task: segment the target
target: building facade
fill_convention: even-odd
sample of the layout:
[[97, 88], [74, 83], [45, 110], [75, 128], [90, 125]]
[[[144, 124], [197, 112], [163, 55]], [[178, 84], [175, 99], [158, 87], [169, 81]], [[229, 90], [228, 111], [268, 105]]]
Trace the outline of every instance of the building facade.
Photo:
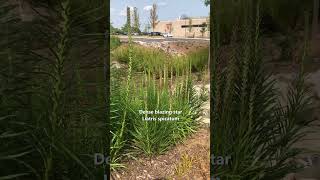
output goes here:
[[152, 31], [157, 32], [166, 33], [170, 33], [175, 37], [186, 37], [193, 38], [191, 37], [197, 38], [201, 37], [206, 38], [208, 38], [210, 33], [209, 34], [208, 21], [209, 21], [208, 17], [200, 17], [198, 18], [188, 18], [180, 19], [169, 21], [159, 21], [156, 26]]

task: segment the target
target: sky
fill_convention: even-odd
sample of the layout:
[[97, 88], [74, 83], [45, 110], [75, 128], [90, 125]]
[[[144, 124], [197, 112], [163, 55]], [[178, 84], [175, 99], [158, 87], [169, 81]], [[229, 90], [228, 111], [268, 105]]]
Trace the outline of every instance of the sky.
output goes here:
[[204, 0], [110, 0], [110, 14], [111, 22], [114, 27], [121, 28], [125, 24], [126, 20], [126, 6], [133, 7], [138, 7], [138, 13], [140, 18], [141, 30], [144, 30], [145, 25], [149, 22], [150, 10], [152, 8], [152, 4], [155, 3], [158, 5], [158, 20], [174, 20], [183, 14], [192, 17], [204, 16], [208, 16], [211, 8], [204, 6]]

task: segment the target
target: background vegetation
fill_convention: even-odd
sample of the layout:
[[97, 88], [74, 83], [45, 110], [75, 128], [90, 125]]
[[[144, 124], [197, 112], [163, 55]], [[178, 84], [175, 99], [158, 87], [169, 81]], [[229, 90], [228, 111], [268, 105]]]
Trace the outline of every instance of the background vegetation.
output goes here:
[[[168, 78], [168, 74], [164, 74], [164, 79], [155, 80], [157, 79], [149, 73], [136, 77], [140, 80], [131, 79], [127, 87], [125, 82], [121, 81], [119, 73], [114, 72], [111, 81], [111, 121], [112, 127], [111, 132], [113, 136], [111, 147], [111, 167], [114, 169], [122, 166], [120, 163], [121, 158], [125, 157], [129, 154], [135, 157], [138, 155], [151, 156], [165, 152], [169, 148], [196, 130], [197, 124], [196, 118], [199, 116], [200, 98], [194, 92], [190, 75], [182, 75], [177, 82], [176, 77]], [[176, 115], [143, 115], [139, 114], [139, 110], [150, 110], [148, 111], [161, 110], [182, 111], [182, 114]], [[179, 121], [147, 121], [142, 119], [145, 117], [178, 117]], [[126, 88], [130, 88], [130, 94], [126, 94]]]
[[[128, 45], [122, 45], [114, 49], [111, 53], [111, 60], [121, 62], [127, 66], [122, 69], [111, 69], [111, 131], [112, 137], [111, 146], [111, 168], [115, 170], [120, 167], [125, 167], [122, 163], [125, 158], [132, 157], [145, 156], [149, 157], [163, 153], [171, 147], [182, 140], [193, 132], [195, 132], [198, 125], [197, 119], [200, 112], [201, 98], [195, 92], [193, 88], [193, 82], [192, 71], [202, 71], [207, 70], [208, 56], [208, 49], [181, 57], [174, 57], [158, 49], [148, 48], [132, 44], [130, 21], [130, 11], [128, 7], [127, 14], [128, 19], [127, 21], [128, 27], [129, 41]], [[139, 110], [152, 111], [158, 110], [163, 111], [183, 111], [178, 115], [145, 115], [139, 114]], [[168, 121], [149, 121], [142, 119], [146, 117], [151, 117], [155, 118], [162, 117], [178, 117], [180, 120]]]
[[[208, 65], [208, 48], [204, 48], [196, 51], [190, 52], [185, 55], [181, 56], [174, 56], [167, 53], [161, 50], [155, 48], [151, 48], [145, 47], [138, 45], [133, 45], [132, 48], [132, 67], [134, 71], [141, 72], [145, 69], [149, 69], [151, 73], [159, 74], [165, 67], [174, 74], [178, 73], [182, 73], [186, 67], [191, 66], [192, 72], [201, 72], [207, 69]], [[113, 60], [116, 60], [122, 63], [128, 63], [129, 59], [128, 47], [127, 45], [123, 45], [114, 50], [111, 54]]]

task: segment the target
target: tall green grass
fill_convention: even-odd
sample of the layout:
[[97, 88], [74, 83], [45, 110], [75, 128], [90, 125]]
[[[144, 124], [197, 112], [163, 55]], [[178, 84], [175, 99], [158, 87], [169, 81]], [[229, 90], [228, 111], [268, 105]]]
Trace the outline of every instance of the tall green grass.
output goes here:
[[[46, 3], [40, 2], [30, 5], [36, 10], [41, 7], [43, 11], [30, 22], [22, 22], [19, 16], [15, 16], [14, 7], [1, 0], [0, 5], [0, 29], [6, 29], [1, 32], [0, 47], [0, 79], [1, 83], [0, 98], [0, 122], [1, 126], [0, 135], [0, 179], [46, 179], [93, 179], [102, 178], [104, 171], [103, 166], [95, 167], [93, 163], [93, 153], [104, 153], [106, 142], [105, 125], [106, 114], [104, 89], [105, 83], [103, 77], [103, 57], [104, 33], [91, 26], [98, 21], [93, 21], [93, 14], [99, 13], [106, 4], [99, 4], [100, 8], [90, 8], [83, 6], [87, 1], [80, 1], [83, 5], [79, 7], [79, 1], [67, 0], [56, 2], [54, 6], [48, 7]], [[78, 21], [85, 16], [91, 16], [87, 22]], [[76, 14], [77, 8], [82, 8], [82, 13]], [[48, 10], [49, 14], [41, 14]]]
[[[112, 52], [112, 58], [128, 64], [127, 72], [115, 69], [111, 69], [111, 131], [112, 137], [111, 146], [111, 168], [115, 170], [120, 167], [124, 167], [122, 162], [126, 157], [135, 156], [145, 156], [149, 157], [163, 153], [171, 147], [185, 138], [196, 130], [199, 123], [195, 120], [199, 117], [201, 101], [199, 96], [197, 96], [193, 88], [193, 83], [192, 70], [201, 71], [205, 66], [203, 61], [207, 62], [207, 56], [204, 51], [180, 58], [172, 57], [159, 50], [132, 45], [130, 24], [128, 28], [129, 40], [128, 46], [120, 46]], [[158, 110], [163, 111], [182, 111], [182, 113], [177, 115], [144, 115], [139, 113], [140, 110], [149, 111], [154, 111]], [[166, 118], [171, 117], [180, 119], [173, 121], [149, 121], [142, 119], [148, 117], [158, 118], [162, 117]]]
[[[199, 115], [200, 101], [199, 97], [194, 94], [191, 77], [184, 76], [180, 77], [182, 81], [175, 81], [171, 84], [173, 80], [166, 77], [160, 82], [155, 77], [150, 74], [146, 74], [140, 77], [140, 83], [130, 82], [129, 88], [130, 94], [125, 102], [125, 84], [118, 79], [118, 75], [112, 76], [111, 93], [111, 109], [113, 142], [111, 145], [112, 168], [116, 168], [122, 156], [128, 152], [150, 156], [160, 154], [164, 152], [173, 145], [182, 140], [190, 134], [195, 131], [198, 124], [196, 120]], [[178, 117], [179, 121], [143, 121], [144, 115], [139, 114], [139, 110], [147, 110], [151, 111], [156, 110], [177, 110], [182, 111], [182, 114], [176, 115], [148, 115], [148, 117]], [[122, 144], [117, 146], [115, 142], [119, 137], [117, 132], [123, 128]], [[121, 119], [125, 117], [123, 112], [126, 112], [126, 120], [125, 124], [121, 124]]]
[[[287, 105], [281, 105], [277, 93], [276, 81], [272, 79], [266, 68], [265, 63], [261, 60], [260, 35], [259, 29], [260, 23], [260, 1], [256, 4], [252, 1], [248, 1], [247, 8], [244, 8], [243, 16], [245, 24], [240, 27], [235, 27], [234, 35], [240, 37], [241, 42], [231, 41], [234, 45], [234, 50], [226, 68], [221, 68], [219, 54], [221, 46], [219, 42], [219, 28], [214, 28], [213, 51], [214, 57], [212, 65], [213, 73], [212, 71], [211, 122], [211, 154], [217, 156], [231, 156], [231, 160], [228, 165], [215, 165], [211, 160], [211, 176], [223, 179], [263, 179], [267, 180], [274, 179], [280, 179], [289, 173], [297, 171], [298, 166], [294, 161], [294, 157], [300, 153], [302, 149], [296, 149], [292, 145], [305, 135], [301, 130], [311, 122], [312, 106], [310, 96], [304, 82], [305, 76], [303, 69], [303, 63], [306, 53], [302, 58], [300, 73], [296, 81], [292, 82], [292, 86], [289, 90], [287, 98]], [[215, 19], [212, 27], [219, 27], [220, 19]], [[257, 7], [255, 13], [248, 13], [251, 7]], [[308, 35], [306, 34], [305, 44], [307, 44]], [[222, 3], [222, 1], [215, 1], [214, 7], [217, 3]], [[307, 52], [306, 45], [304, 51]], [[254, 19], [254, 21], [248, 21]]]
[[[150, 48], [137, 45], [132, 45], [133, 57], [133, 70], [140, 72], [147, 68], [153, 73], [159, 74], [161, 70], [168, 67], [170, 72], [172, 68], [173, 73], [181, 73], [187, 65], [191, 65], [192, 71], [195, 72], [200, 72], [206, 70], [208, 62], [208, 48], [204, 48], [199, 50], [190, 52], [185, 55], [181, 56], [176, 56], [170, 55], [161, 50], [154, 48]], [[128, 63], [128, 45], [123, 45], [114, 50], [111, 54], [112, 60], [118, 61], [122, 63]]]
[[120, 39], [119, 38], [115, 36], [111, 36], [110, 41], [110, 50], [112, 50], [120, 46], [121, 44]]

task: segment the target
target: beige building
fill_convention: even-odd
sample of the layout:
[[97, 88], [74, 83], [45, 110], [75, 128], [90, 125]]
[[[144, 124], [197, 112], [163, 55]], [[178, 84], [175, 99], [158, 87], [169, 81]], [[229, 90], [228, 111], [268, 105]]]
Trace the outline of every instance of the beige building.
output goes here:
[[166, 33], [170, 33], [175, 37], [197, 37], [195, 38], [201, 37], [208, 38], [210, 33], [209, 33], [207, 25], [209, 20], [208, 17], [200, 17], [198, 18], [190, 18], [180, 19], [169, 21], [159, 21], [153, 31], [156, 32]]

